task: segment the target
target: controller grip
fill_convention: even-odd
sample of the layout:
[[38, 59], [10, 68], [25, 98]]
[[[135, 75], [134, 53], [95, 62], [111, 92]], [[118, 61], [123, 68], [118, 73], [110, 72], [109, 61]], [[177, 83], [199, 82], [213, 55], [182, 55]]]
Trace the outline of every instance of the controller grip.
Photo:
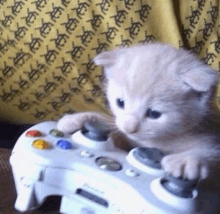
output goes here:
[[29, 178], [24, 178], [21, 182], [19, 189], [19, 191], [15, 204], [15, 208], [20, 211], [23, 212], [27, 211], [33, 208], [34, 202], [34, 184], [33, 180], [27, 179]]

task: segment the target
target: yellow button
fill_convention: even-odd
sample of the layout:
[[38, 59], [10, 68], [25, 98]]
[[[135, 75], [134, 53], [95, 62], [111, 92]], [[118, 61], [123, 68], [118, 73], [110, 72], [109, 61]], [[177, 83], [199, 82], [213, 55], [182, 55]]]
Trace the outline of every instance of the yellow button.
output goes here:
[[32, 146], [37, 149], [43, 150], [49, 148], [49, 145], [46, 141], [39, 139], [34, 141]]

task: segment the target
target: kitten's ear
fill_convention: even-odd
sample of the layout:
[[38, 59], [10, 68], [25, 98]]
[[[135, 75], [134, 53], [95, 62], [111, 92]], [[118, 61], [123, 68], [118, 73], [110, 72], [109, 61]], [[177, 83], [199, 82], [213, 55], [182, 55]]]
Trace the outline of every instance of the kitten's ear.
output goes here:
[[204, 66], [200, 66], [201, 69], [198, 68], [194, 70], [192, 70], [183, 74], [181, 74], [181, 79], [188, 85], [196, 91], [201, 92], [206, 92], [210, 90], [210, 88], [215, 87], [218, 82], [218, 75], [216, 71], [210, 67], [205, 65], [206, 66], [202, 65]]
[[121, 48], [119, 49], [115, 49], [117, 50], [103, 52], [96, 56], [93, 60], [94, 61], [96, 65], [100, 65], [106, 67], [110, 66], [115, 64], [118, 59], [118, 57], [122, 55], [126, 50], [125, 48]]
[[105, 52], [104, 52], [96, 56], [93, 60], [94, 61], [96, 65], [106, 66], [110, 66], [114, 64], [116, 60], [116, 56], [115, 52], [117, 51], [107, 51]]

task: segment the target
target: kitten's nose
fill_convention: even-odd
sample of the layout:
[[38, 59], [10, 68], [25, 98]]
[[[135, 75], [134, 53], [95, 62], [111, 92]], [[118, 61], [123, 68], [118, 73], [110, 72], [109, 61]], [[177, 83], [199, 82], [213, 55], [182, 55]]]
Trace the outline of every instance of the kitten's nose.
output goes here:
[[125, 115], [123, 126], [123, 128], [126, 132], [133, 133], [137, 132], [140, 124], [139, 123], [138, 119], [133, 115]]

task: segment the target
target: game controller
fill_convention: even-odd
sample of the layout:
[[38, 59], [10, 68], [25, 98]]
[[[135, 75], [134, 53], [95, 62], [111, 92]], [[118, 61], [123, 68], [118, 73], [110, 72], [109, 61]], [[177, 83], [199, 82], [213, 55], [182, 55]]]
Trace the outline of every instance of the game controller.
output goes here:
[[[146, 214], [192, 214], [199, 213], [205, 209], [204, 205], [198, 198], [199, 193], [196, 187], [197, 180], [185, 180], [181, 178], [177, 179], [165, 173], [161, 168], [160, 162], [164, 154], [157, 149], [153, 148], [138, 147], [133, 149], [128, 153], [115, 147], [108, 126], [97, 122], [85, 122], [83, 129], [71, 134], [65, 134], [57, 130], [57, 122], [49, 121], [35, 125], [22, 134], [16, 143], [10, 158], [17, 194], [17, 198], [15, 204], [15, 208], [19, 211], [23, 212], [37, 208], [42, 205], [45, 200], [48, 196], [57, 195], [61, 196], [60, 212], [68, 214]], [[206, 213], [214, 213], [210, 211]]]

